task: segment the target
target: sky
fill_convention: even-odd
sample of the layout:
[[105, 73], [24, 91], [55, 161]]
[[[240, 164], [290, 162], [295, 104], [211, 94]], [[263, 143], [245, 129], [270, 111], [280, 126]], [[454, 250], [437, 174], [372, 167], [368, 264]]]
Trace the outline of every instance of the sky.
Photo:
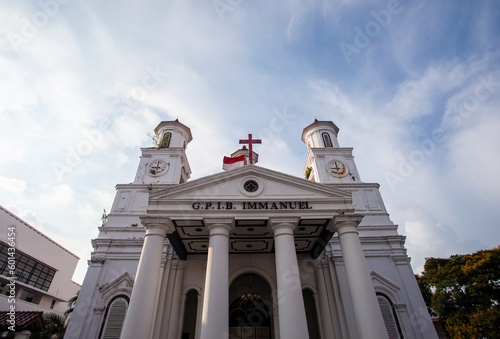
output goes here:
[[399, 225], [399, 233], [406, 236], [406, 246], [415, 272], [421, 272], [426, 257], [444, 257], [498, 247], [500, 236], [500, 113], [500, 3], [496, 0], [341, 0], [320, 1], [208, 0], [136, 1], [54, 0], [25, 1], [5, 0], [0, 3], [0, 204], [82, 258], [72, 279], [81, 284], [92, 248], [90, 240], [97, 237], [103, 210], [109, 211], [115, 195], [115, 185], [133, 182], [139, 161], [140, 147], [152, 147], [151, 134], [160, 121], [178, 119], [192, 130], [193, 140], [186, 148], [194, 179], [222, 171], [222, 159], [241, 147], [237, 142], [251, 133], [264, 142], [253, 149], [260, 155], [258, 165], [302, 178], [308, 148], [300, 140], [302, 130], [316, 119], [334, 122], [340, 129], [338, 138], [341, 147], [352, 147], [362, 181], [379, 183], [381, 193], [392, 221]]

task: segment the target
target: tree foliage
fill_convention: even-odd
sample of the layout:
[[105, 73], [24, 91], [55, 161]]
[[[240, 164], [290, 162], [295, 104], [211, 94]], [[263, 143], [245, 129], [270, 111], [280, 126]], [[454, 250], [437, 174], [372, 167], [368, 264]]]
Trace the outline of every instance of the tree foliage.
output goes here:
[[500, 247], [489, 250], [483, 250], [472, 254], [460, 255], [454, 255], [449, 258], [427, 258], [422, 275], [416, 277], [426, 304], [439, 315], [439, 320], [445, 323], [446, 329], [453, 338], [500, 338]]
[[65, 318], [57, 313], [44, 313], [43, 315], [44, 321], [46, 328], [45, 332], [38, 332], [31, 334], [30, 339], [63, 339], [66, 327], [65, 324]]
[[79, 295], [79, 290], [75, 296], [71, 298], [67, 301], [68, 307], [63, 316], [56, 313], [44, 313], [43, 316], [46, 329], [44, 332], [36, 332], [31, 335], [29, 339], [62, 339], [65, 333], [68, 320], [74, 309], [77, 299]]
[[72, 313], [76, 304], [79, 295], [79, 291], [77, 291], [76, 295], [71, 298], [67, 301], [68, 307], [68, 309], [64, 312], [64, 316], [67, 321], [68, 318]]

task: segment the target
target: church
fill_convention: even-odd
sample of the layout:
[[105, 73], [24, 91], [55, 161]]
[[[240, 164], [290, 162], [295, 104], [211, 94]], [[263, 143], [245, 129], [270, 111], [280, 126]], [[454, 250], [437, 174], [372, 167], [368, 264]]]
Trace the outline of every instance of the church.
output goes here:
[[92, 240], [93, 250], [85, 279], [64, 338], [96, 339], [105, 338], [140, 339], [349, 339], [408, 338], [431, 339], [437, 336], [415, 279], [404, 245], [405, 237], [398, 234], [397, 227], [390, 219], [380, 194], [378, 184], [363, 182], [357, 170], [351, 148], [340, 147], [337, 139], [339, 128], [331, 121], [316, 121], [303, 129], [301, 138], [308, 150], [303, 172], [305, 179], [257, 166], [258, 156], [252, 149], [253, 139], [240, 140], [248, 144], [231, 156], [234, 161], [241, 159], [238, 165], [229, 170], [189, 181], [192, 172], [185, 149], [192, 139], [190, 128], [177, 121], [162, 121], [155, 129], [155, 147], [143, 148], [134, 182], [119, 185], [110, 213], [105, 216], [97, 238]]

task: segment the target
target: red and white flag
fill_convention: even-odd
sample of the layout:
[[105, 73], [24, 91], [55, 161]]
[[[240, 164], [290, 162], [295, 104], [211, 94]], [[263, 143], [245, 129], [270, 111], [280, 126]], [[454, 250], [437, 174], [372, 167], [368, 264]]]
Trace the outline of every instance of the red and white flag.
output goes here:
[[244, 165], [245, 157], [244, 155], [241, 155], [237, 157], [228, 157], [224, 156], [223, 163], [223, 170], [230, 170], [245, 166]]

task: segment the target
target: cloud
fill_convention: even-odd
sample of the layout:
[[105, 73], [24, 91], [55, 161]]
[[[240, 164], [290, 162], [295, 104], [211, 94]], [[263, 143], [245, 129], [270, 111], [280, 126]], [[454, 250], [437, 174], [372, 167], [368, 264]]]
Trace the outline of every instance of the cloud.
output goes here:
[[40, 231], [44, 231], [45, 224], [43, 220], [37, 214], [34, 210], [20, 208], [14, 204], [8, 204], [4, 206], [4, 207], [15, 215], [17, 216], [26, 222]]
[[[459, 236], [449, 225], [439, 223], [430, 216], [431, 214], [422, 210], [414, 209], [413, 212], [406, 215], [407, 222], [405, 224], [405, 228], [407, 239], [408, 256], [412, 257], [412, 265], [415, 272], [422, 272], [424, 263], [424, 258], [433, 257], [445, 258], [455, 254], [462, 254], [474, 252], [481, 248], [487, 248], [477, 239]], [[413, 219], [410, 215], [413, 214]]]
[[[0, 104], [1, 186], [0, 199], [37, 213], [52, 233], [66, 235], [71, 246], [89, 251], [88, 239], [96, 236], [102, 209], [111, 206], [115, 184], [133, 181], [142, 147], [151, 147], [147, 134], [162, 120], [178, 119], [191, 129], [194, 138], [186, 150], [195, 178], [221, 171], [221, 158], [241, 147], [237, 142], [251, 132], [264, 143], [255, 147], [260, 156], [260, 165], [301, 177], [308, 148], [300, 141], [301, 130], [315, 119], [332, 121], [340, 128], [339, 145], [352, 148], [362, 180], [381, 183], [381, 192], [392, 216], [408, 236], [408, 250], [415, 259], [431, 249], [418, 243], [431, 237], [447, 237], [450, 243], [446, 249], [472, 248], [462, 240], [473, 223], [478, 247], [495, 233], [497, 179], [499, 156], [494, 145], [498, 145], [497, 88], [466, 116], [462, 116], [464, 104], [471, 105], [478, 86], [499, 68], [497, 4], [492, 1], [473, 4], [464, 0], [456, 2], [401, 1], [403, 9], [348, 65], [339, 47], [340, 40], [352, 43], [355, 29], [374, 19], [370, 12], [387, 8], [387, 0], [259, 2], [229, 1], [231, 8], [221, 18], [211, 1], [134, 1], [125, 6], [115, 2], [69, 2], [15, 52], [7, 36], [10, 31], [20, 34], [24, 18], [30, 19], [41, 8], [39, 3], [9, 1], [0, 5]], [[437, 128], [446, 129], [445, 135], [392, 191], [384, 175], [389, 172], [399, 174], [398, 168], [419, 151]], [[53, 169], [54, 162], [68, 166], [69, 170], [59, 179]], [[72, 237], [84, 239], [80, 245]]]
[[498, 145], [500, 145], [500, 134], [498, 133], [500, 126], [500, 118], [497, 113], [498, 101], [496, 105], [492, 105], [478, 110], [469, 118], [473, 121], [467, 121], [459, 131], [451, 136], [449, 144], [450, 156], [449, 166], [455, 181], [470, 193], [477, 197], [482, 197], [482, 199], [492, 201], [496, 199], [500, 190], [500, 179], [498, 175], [500, 172], [500, 158], [498, 155]]
[[26, 190], [27, 185], [25, 181], [23, 180], [12, 178], [8, 178], [0, 175], [0, 188], [13, 194], [17, 194], [18, 195], [24, 193]]
[[51, 186], [48, 193], [42, 193], [40, 200], [41, 205], [54, 207], [52, 206], [67, 206], [73, 203], [74, 194], [74, 190], [67, 184], [62, 184], [58, 185]]
[[28, 106], [34, 106], [38, 100], [32, 90], [32, 85], [29, 80], [29, 71], [21, 64], [12, 59], [0, 56], [0, 69], [2, 69], [2, 76], [0, 79], [0, 102], [2, 102], [2, 111], [12, 111], [24, 109]]

